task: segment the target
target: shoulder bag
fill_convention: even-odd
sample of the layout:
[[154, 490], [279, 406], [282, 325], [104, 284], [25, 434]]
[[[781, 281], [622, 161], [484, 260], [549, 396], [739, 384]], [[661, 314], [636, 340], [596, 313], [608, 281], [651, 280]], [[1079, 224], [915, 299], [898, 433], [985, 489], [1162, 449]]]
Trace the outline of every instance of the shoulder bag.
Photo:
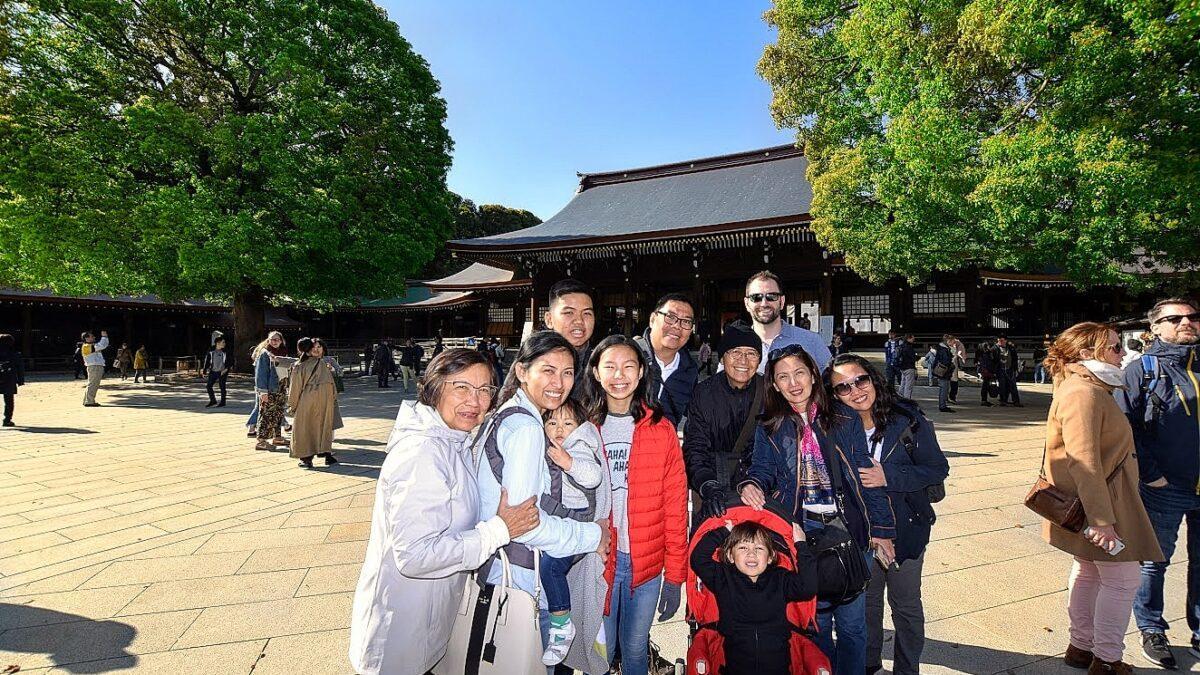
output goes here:
[[[1026, 497], [1024, 503], [1030, 509], [1053, 524], [1073, 533], [1079, 533], [1086, 525], [1086, 517], [1082, 503], [1077, 495], [1071, 495], [1056, 486], [1046, 478], [1045, 469], [1046, 448], [1044, 447], [1043, 456], [1038, 478]], [[1113, 470], [1107, 478], [1106, 483], [1110, 485], [1128, 457], [1128, 454]]]
[[[845, 583], [837, 588], [821, 588], [817, 598], [837, 605], [846, 604], [858, 597], [867, 587], [872, 574], [863, 552], [853, 538], [844, 514], [844, 494], [840, 457], [834, 457], [835, 465], [828, 467], [838, 509], [836, 518], [826, 524], [822, 530], [807, 539], [814, 554], [815, 561], [821, 569], [838, 569], [837, 577]], [[841, 449], [835, 449], [840, 456]]]
[[[499, 550], [498, 555], [503, 577], [499, 586], [485, 583], [490, 564], [486, 564], [471, 577], [464, 590], [462, 601], [451, 632], [446, 654], [432, 669], [433, 675], [545, 675], [546, 668], [541, 659], [543, 651], [539, 621], [538, 595], [540, 591], [540, 580], [533, 596], [513, 585], [512, 567], [504, 550]], [[534, 552], [534, 578], [539, 579], [539, 556]]]

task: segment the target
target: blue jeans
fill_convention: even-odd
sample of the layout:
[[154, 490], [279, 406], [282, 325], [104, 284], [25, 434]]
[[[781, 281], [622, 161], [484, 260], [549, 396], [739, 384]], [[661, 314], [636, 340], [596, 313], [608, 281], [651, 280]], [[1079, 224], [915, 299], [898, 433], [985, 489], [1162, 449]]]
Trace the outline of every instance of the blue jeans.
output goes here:
[[542, 554], [540, 562], [540, 578], [547, 604], [548, 612], [556, 612], [569, 611], [571, 607], [570, 593], [567, 581], [567, 575], [570, 569], [579, 558], [579, 556], [572, 556], [564, 558], [557, 558]]
[[948, 378], [943, 379], [939, 378], [937, 381], [938, 391], [938, 401], [939, 409], [944, 409], [948, 407], [948, 400], [951, 387], [951, 380]]
[[630, 555], [618, 551], [615, 575], [611, 595], [610, 614], [604, 618], [604, 628], [611, 665], [616, 645], [620, 646], [622, 675], [647, 675], [649, 663], [649, 633], [660, 596], [662, 581], [661, 575], [636, 587], [631, 589], [632, 573]]
[[1040, 384], [1044, 384], [1046, 380], [1046, 371], [1044, 366], [1040, 362], [1036, 367], [1034, 373], [1034, 382]]
[[[814, 641], [817, 647], [830, 659], [835, 675], [864, 673], [866, 669], [867, 633], [866, 604], [867, 592], [863, 592], [851, 602], [836, 606], [824, 601], [817, 601], [817, 620], [819, 631]], [[802, 527], [806, 533], [813, 533], [825, 528], [822, 523], [806, 519]], [[869, 566], [875, 565], [872, 554], [863, 552]]]
[[[1187, 624], [1195, 638], [1200, 638], [1200, 494], [1171, 484], [1161, 488], [1151, 488], [1141, 483], [1140, 494], [1164, 556], [1169, 561], [1175, 550], [1181, 522], [1186, 519], [1188, 532], [1186, 545], [1188, 560], [1185, 607]], [[1134, 601], [1133, 610], [1138, 630], [1152, 632], [1167, 632], [1169, 625], [1163, 617], [1164, 597], [1164, 579], [1169, 562], [1142, 562], [1141, 583]]]
[[253, 407], [250, 415], [246, 423], [248, 427], [257, 427], [259, 412], [259, 408], [260, 396], [256, 392], [253, 397]]

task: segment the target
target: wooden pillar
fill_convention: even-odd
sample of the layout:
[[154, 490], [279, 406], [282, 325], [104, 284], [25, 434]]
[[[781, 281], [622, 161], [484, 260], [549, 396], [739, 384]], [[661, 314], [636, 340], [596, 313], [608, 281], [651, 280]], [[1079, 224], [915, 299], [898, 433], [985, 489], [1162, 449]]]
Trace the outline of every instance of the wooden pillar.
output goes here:
[[[827, 269], [823, 274], [820, 281], [819, 315], [830, 315], [834, 316], [834, 326], [835, 330], [839, 328], [841, 324], [840, 317], [840, 307], [835, 313], [835, 306], [833, 293], [832, 272]], [[819, 330], [818, 322], [814, 321], [813, 330]]]
[[335, 310], [331, 309], [329, 314], [330, 326], [330, 340], [337, 340], [337, 323], [336, 314]]
[[127, 309], [123, 313], [124, 332], [119, 342], [123, 342], [128, 343], [132, 346], [134, 340], [133, 336], [134, 330], [134, 321], [132, 311]]
[[21, 309], [22, 321], [22, 331], [21, 350], [26, 358], [34, 357], [32, 336], [33, 330], [32, 306], [26, 305]]

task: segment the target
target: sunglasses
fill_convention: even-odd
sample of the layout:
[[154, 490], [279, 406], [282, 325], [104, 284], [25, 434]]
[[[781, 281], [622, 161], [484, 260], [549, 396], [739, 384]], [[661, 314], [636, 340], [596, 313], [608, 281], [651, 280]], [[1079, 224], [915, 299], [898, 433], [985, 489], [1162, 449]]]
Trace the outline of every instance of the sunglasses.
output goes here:
[[865, 390], [872, 384], [871, 379], [869, 374], [863, 374], [848, 380], [844, 381], [832, 387], [833, 392], [839, 396], [846, 396], [850, 394], [853, 389]]
[[788, 356], [796, 356], [802, 354], [807, 354], [803, 347], [798, 344], [789, 344], [789, 345], [771, 350], [768, 354], [768, 361], [775, 361]]
[[744, 296], [753, 303], [759, 303], [765, 300], [768, 302], [774, 302], [778, 301], [782, 294], [777, 292], [770, 292], [766, 293], [754, 293]]
[[1170, 315], [1161, 317], [1154, 322], [1155, 325], [1166, 322], [1176, 326], [1186, 319], [1193, 324], [1200, 323], [1200, 311], [1187, 314], [1181, 315]]

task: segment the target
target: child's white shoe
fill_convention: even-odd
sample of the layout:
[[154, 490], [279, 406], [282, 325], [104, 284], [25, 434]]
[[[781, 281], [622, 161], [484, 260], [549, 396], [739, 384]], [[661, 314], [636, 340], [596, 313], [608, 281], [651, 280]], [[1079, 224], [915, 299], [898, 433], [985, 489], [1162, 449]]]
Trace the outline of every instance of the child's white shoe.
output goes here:
[[573, 622], [569, 620], [560, 627], [551, 625], [549, 632], [549, 638], [548, 645], [542, 657], [543, 664], [549, 666], [557, 665], [565, 659], [575, 636], [576, 632]]

